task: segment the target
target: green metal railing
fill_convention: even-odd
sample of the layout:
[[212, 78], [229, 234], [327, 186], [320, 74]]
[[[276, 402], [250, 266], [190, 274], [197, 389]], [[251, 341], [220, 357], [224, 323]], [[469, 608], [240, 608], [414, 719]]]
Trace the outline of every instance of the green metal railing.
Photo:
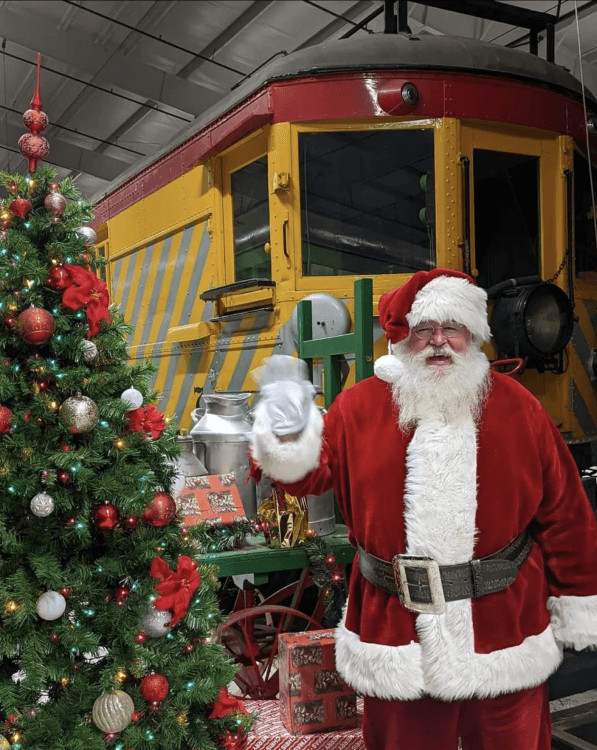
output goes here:
[[355, 353], [355, 383], [373, 375], [373, 307], [372, 278], [357, 279], [354, 284], [354, 333], [320, 339], [313, 339], [312, 316], [312, 304], [310, 300], [301, 300], [298, 305], [298, 356], [308, 362], [312, 376], [313, 360], [319, 358], [323, 360], [323, 392], [325, 409], [329, 407], [341, 390], [341, 363], [340, 359], [343, 355]]

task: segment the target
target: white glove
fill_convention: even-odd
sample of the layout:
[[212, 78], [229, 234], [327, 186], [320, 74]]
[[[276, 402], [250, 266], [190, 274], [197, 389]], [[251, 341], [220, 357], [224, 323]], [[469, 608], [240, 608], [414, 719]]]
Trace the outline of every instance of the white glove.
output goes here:
[[282, 355], [274, 355], [265, 361], [265, 365], [252, 373], [260, 387], [260, 399], [259, 403], [261, 415], [268, 421], [271, 431], [278, 437], [300, 434], [307, 424], [315, 392], [314, 386], [308, 379], [308, 368], [304, 361], [293, 357]]

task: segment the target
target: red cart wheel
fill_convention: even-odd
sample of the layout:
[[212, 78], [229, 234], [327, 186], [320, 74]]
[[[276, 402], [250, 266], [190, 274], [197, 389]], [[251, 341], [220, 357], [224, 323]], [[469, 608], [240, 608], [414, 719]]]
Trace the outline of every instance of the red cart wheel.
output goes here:
[[297, 610], [282, 606], [270, 605], [245, 609], [232, 614], [219, 628], [216, 635], [217, 641], [223, 644], [226, 650], [238, 665], [235, 681], [243, 697], [255, 699], [275, 699], [279, 691], [279, 680], [277, 659], [278, 649], [278, 636], [283, 632], [293, 632], [318, 629], [323, 629], [322, 625], [314, 619]]

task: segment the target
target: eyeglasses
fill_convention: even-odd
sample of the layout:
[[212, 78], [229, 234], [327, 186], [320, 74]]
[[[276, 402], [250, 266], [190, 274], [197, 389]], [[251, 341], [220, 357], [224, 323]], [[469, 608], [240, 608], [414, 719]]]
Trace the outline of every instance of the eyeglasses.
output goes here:
[[433, 337], [436, 331], [440, 331], [441, 335], [448, 339], [452, 338], [456, 338], [462, 334], [464, 326], [453, 323], [446, 323], [448, 324], [434, 326], [430, 324], [423, 324], [412, 329], [412, 331], [418, 339], [426, 341]]

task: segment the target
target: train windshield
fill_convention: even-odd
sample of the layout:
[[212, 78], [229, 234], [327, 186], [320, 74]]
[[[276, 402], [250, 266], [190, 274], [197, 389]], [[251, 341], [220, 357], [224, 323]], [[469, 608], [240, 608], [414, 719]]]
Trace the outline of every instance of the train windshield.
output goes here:
[[485, 288], [510, 278], [540, 275], [540, 262], [539, 229], [540, 225], [539, 202], [539, 157], [479, 149], [475, 149], [473, 157], [474, 191], [475, 263], [478, 272], [478, 284]]
[[235, 280], [262, 279], [271, 279], [271, 261], [263, 246], [270, 240], [267, 168], [267, 158], [264, 156], [231, 174], [231, 188], [233, 204], [235, 273]]
[[435, 267], [434, 133], [432, 129], [416, 130], [354, 131], [347, 132], [301, 133], [299, 138], [302, 244], [302, 276], [370, 275], [406, 273]]

